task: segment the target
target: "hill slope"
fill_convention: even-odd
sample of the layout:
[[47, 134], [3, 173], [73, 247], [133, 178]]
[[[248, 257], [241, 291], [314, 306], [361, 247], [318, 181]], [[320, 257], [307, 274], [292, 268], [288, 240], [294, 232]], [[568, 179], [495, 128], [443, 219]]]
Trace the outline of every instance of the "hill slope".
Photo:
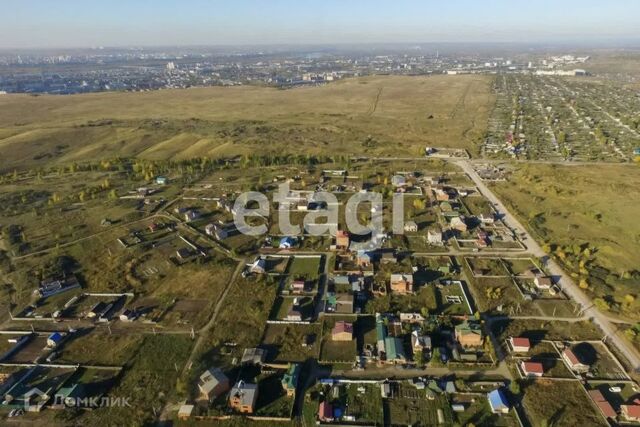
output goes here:
[[143, 93], [100, 93], [66, 96], [3, 95], [0, 101], [0, 169], [30, 168], [49, 163], [62, 163], [117, 156], [139, 156], [151, 158], [174, 158], [264, 152], [293, 153], [417, 155], [425, 145], [471, 148], [481, 140], [493, 98], [490, 90], [491, 76], [460, 76], [402, 77], [380, 76], [346, 80], [320, 87], [309, 87], [286, 90], [251, 86], [225, 88], [221, 87], [155, 91]]

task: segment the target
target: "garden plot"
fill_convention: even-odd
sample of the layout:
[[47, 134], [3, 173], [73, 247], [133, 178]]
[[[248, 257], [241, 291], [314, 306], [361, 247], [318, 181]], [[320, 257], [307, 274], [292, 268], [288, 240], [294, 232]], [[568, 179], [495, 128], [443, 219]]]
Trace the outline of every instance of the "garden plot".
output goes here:
[[453, 417], [449, 403], [444, 395], [437, 395], [432, 399], [428, 399], [425, 390], [418, 390], [411, 386], [402, 383], [392, 387], [392, 394], [384, 403], [390, 421], [392, 425], [422, 425], [427, 426], [452, 424]]

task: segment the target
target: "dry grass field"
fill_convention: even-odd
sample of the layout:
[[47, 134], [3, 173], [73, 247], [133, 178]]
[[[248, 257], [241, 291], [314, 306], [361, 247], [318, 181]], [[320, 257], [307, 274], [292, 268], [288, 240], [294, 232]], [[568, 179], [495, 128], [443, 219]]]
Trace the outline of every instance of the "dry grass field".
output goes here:
[[104, 158], [137, 156], [150, 159], [187, 158], [200, 156], [219, 157], [250, 153], [341, 154], [399, 156], [420, 154], [425, 146], [460, 147], [475, 151], [482, 138], [493, 99], [490, 76], [441, 76], [426, 77], [379, 76], [346, 80], [320, 87], [309, 87], [286, 90], [251, 86], [225, 88], [221, 87], [155, 91], [143, 93], [100, 93], [66, 96], [4, 95], [0, 99], [0, 171]]
[[555, 257], [570, 271], [577, 281], [582, 280], [603, 308], [637, 319], [639, 303], [637, 287], [640, 259], [638, 248], [640, 241], [640, 224], [637, 219], [640, 208], [640, 168], [636, 165], [609, 165], [567, 166], [529, 164], [518, 169], [509, 182], [496, 184], [493, 189], [531, 231], [536, 239], [549, 245]]

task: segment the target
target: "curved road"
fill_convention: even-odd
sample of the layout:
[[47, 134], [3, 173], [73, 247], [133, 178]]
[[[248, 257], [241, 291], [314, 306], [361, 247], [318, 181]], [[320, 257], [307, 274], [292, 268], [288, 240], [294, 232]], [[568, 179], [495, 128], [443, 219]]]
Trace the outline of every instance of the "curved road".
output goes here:
[[453, 160], [452, 162], [457, 165], [472, 179], [479, 190], [494, 206], [496, 210], [503, 215], [504, 222], [519, 234], [525, 236], [524, 242], [530, 253], [543, 260], [547, 270], [554, 276], [555, 280], [568, 295], [581, 306], [583, 315], [591, 319], [602, 329], [606, 339], [612, 342], [627, 359], [635, 371], [640, 371], [640, 356], [638, 352], [617, 329], [613, 322], [604, 314], [599, 311], [593, 304], [591, 300], [562, 269], [558, 263], [546, 254], [526, 229], [505, 207], [500, 200], [486, 185], [474, 169], [470, 162], [465, 160]]

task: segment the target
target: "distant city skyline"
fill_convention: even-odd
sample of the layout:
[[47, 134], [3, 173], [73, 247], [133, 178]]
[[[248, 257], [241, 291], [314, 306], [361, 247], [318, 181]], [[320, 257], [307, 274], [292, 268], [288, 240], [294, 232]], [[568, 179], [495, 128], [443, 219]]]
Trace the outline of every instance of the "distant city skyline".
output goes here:
[[21, 0], [3, 8], [3, 23], [0, 27], [0, 49], [46, 48], [75, 48], [101, 46], [151, 46], [299, 44], [461, 42], [568, 43], [626, 43], [640, 41], [637, 20], [640, 15], [640, 3], [629, 0], [597, 1], [592, 0], [536, 1], [426, 1], [404, 0], [394, 2], [353, 0], [349, 1], [326, 0], [320, 3], [287, 0], [185, 1], [168, 0], [152, 1], [129, 1], [117, 0], [106, 2], [70, 0], [55, 3], [39, 0]]

